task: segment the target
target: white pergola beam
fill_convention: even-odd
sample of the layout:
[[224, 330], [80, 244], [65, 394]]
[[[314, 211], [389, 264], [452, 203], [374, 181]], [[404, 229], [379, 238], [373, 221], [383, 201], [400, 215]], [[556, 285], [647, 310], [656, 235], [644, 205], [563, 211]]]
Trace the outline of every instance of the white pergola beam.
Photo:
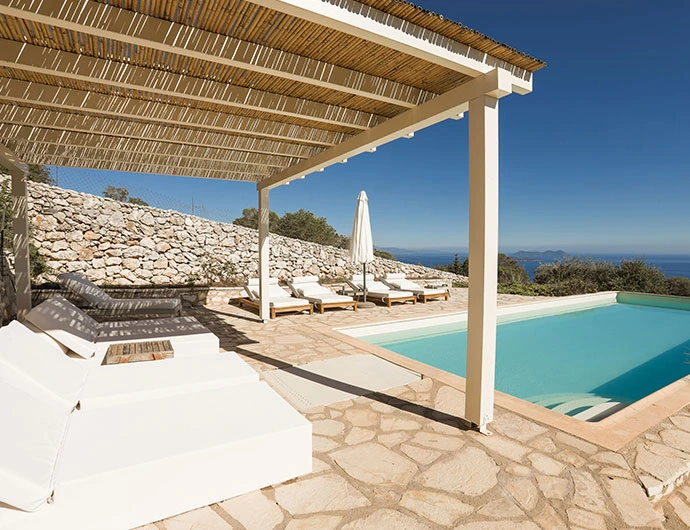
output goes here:
[[258, 183], [258, 188], [272, 188], [319, 170], [419, 130], [449, 118], [457, 118], [468, 109], [468, 103], [471, 99], [488, 94], [498, 98], [503, 97], [511, 92], [512, 85], [510, 73], [497, 69], [476, 78], [417, 107], [401, 114], [336, 146], [323, 151], [315, 156]]
[[246, 0], [259, 5], [364, 39], [473, 77], [487, 73], [495, 68], [500, 68], [511, 73], [512, 90], [518, 93], [524, 94], [532, 91], [531, 73], [523, 69], [427, 29], [361, 3], [354, 0]]
[[303, 159], [308, 158], [319, 152], [319, 148], [291, 143], [221, 133], [200, 131], [195, 129], [185, 129], [142, 122], [127, 122], [111, 118], [69, 114], [48, 110], [0, 104], [0, 114], [6, 118], [0, 125], [0, 134], [7, 138], [18, 138], [39, 141], [43, 138], [56, 132], [63, 134], [71, 133], [86, 136], [97, 142], [99, 137], [154, 141], [160, 143], [242, 152]]
[[471, 274], [469, 288], [468, 315], [466, 387], [466, 406], [465, 417], [482, 431], [486, 433], [488, 423], [493, 420], [495, 368], [497, 268], [498, 242], [498, 161], [499, 157], [498, 144], [499, 127], [498, 114], [498, 99], [490, 96], [481, 96], [471, 100], [469, 106], [469, 267]]
[[270, 253], [270, 231], [269, 221], [270, 217], [269, 200], [269, 190], [265, 188], [258, 190], [258, 201], [259, 259], [259, 292], [260, 296], [259, 311], [259, 318], [264, 322], [268, 321], [270, 317], [269, 285]]
[[15, 278], [16, 304], [17, 316], [21, 321], [32, 308], [30, 256], [28, 210], [28, 198], [26, 182], [26, 175], [28, 171], [27, 164], [14, 153], [0, 143], [0, 164], [9, 170], [11, 179], [13, 243]]
[[151, 93], [155, 97], [183, 98], [191, 102], [226, 106], [232, 108], [254, 111], [321, 123], [363, 130], [382, 122], [386, 118], [361, 111], [224, 83], [208, 79], [202, 79], [115, 61], [95, 58], [58, 50], [54, 50], [0, 38], [0, 67], [45, 76], [56, 76], [68, 82], [93, 83], [119, 90], [142, 91]]
[[115, 119], [154, 123], [176, 127], [193, 128], [209, 131], [288, 141], [323, 147], [333, 145], [350, 136], [344, 133], [329, 131], [281, 122], [243, 116], [213, 112], [170, 104], [141, 100], [115, 95], [108, 95], [11, 79], [0, 79], [0, 102], [24, 106], [36, 106], [73, 114], [85, 114], [109, 117]]
[[364, 97], [404, 107], [411, 108], [434, 95], [414, 87], [265, 46], [210, 32], [89, 0], [64, 0], [60, 2], [37, 2], [33, 0], [0, 0], [0, 14], [100, 38], [108, 39], [163, 52], [246, 70]]

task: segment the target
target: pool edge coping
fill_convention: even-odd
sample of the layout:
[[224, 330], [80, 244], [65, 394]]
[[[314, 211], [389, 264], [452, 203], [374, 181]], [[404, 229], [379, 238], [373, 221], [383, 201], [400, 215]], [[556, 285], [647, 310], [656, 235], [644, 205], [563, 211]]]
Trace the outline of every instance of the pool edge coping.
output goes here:
[[[613, 451], [618, 451], [642, 434], [686, 406], [690, 404], [690, 376], [685, 376], [598, 422], [585, 422], [495, 390], [495, 405]], [[405, 368], [442, 382], [465, 393], [467, 383], [465, 378], [406, 357], [347, 334], [342, 331], [348, 329], [380, 326], [389, 322], [402, 323], [407, 321], [435, 319], [440, 317], [435, 316], [422, 319], [414, 318], [374, 323], [363, 326], [353, 326], [323, 329], [329, 336], [336, 338]], [[596, 293], [589, 295], [579, 295], [561, 298], [557, 301], [537, 301], [501, 307], [501, 309], [512, 308], [517, 312], [534, 310], [535, 305], [552, 304], [559, 306], [567, 306], [581, 301], [599, 298], [603, 300], [610, 299], [612, 295], [617, 296], [618, 292], [610, 291], [603, 293]], [[441, 316], [468, 314], [465, 311], [445, 314]]]

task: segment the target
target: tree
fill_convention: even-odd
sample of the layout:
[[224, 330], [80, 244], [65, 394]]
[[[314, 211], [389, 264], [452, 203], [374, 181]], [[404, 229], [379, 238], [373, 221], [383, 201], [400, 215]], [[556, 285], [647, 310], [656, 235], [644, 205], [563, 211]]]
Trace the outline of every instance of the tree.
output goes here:
[[38, 183], [51, 185], [55, 185], [55, 181], [51, 175], [49, 169], [45, 166], [30, 164], [28, 166], [27, 180]]
[[[29, 164], [26, 179], [33, 182], [51, 185], [55, 185], [55, 181], [51, 175], [49, 169], [44, 166], [33, 164]], [[5, 166], [0, 166], [0, 174], [10, 175], [10, 170]]]
[[[529, 283], [529, 277], [526, 271], [518, 262], [504, 254], [498, 253], [498, 275], [497, 279], [499, 284], [506, 284]], [[454, 273], [465, 276], [469, 276], [469, 259], [467, 258], [461, 263], [457, 253], [452, 264], [436, 266], [436, 269]]]
[[126, 202], [128, 197], [129, 193], [127, 189], [122, 187], [116, 187], [109, 185], [103, 192], [103, 196], [110, 199], [116, 200], [120, 202]]
[[[247, 208], [242, 210], [242, 216], [237, 218], [233, 222], [233, 224], [249, 228], [258, 229], [258, 212], [257, 208]], [[269, 217], [269, 226], [273, 227], [277, 226], [280, 221], [280, 217], [274, 212], [270, 210]]]
[[128, 203], [141, 206], [150, 206], [147, 202], [140, 198], [136, 197], [129, 197], [127, 201]]
[[[338, 233], [327, 221], [325, 217], [318, 217], [310, 211], [301, 209], [296, 212], [287, 212], [281, 217], [274, 212], [269, 212], [269, 224], [271, 232], [283, 236], [340, 248], [349, 248], [350, 242], [350, 237]], [[242, 216], [235, 219], [232, 224], [254, 229], [258, 229], [258, 208], [247, 208], [242, 210]], [[383, 251], [375, 250], [374, 254], [380, 257], [395, 260], [394, 256]]]
[[110, 199], [116, 200], [120, 202], [126, 202], [132, 204], [143, 206], [148, 206], [149, 204], [141, 198], [135, 197], [130, 197], [129, 192], [126, 188], [122, 187], [115, 187], [109, 184], [103, 192], [103, 196]]
[[[5, 250], [12, 252], [14, 246], [12, 224], [12, 198], [10, 190], [9, 178], [0, 184], [0, 239], [2, 242], [2, 248], [0, 248], [0, 258], [1, 260]], [[38, 249], [31, 240], [29, 244], [31, 275], [32, 279], [48, 271], [45, 257], [39, 253]]]
[[385, 259], [397, 261], [397, 260], [394, 255], [389, 252], [383, 250], [375, 249], [374, 250], [374, 255], [377, 257]]
[[523, 267], [514, 259], [504, 254], [500, 253], [498, 255], [498, 283], [501, 284], [529, 283], [529, 276]]
[[340, 236], [333, 227], [329, 225], [325, 217], [316, 217], [312, 212], [302, 209], [295, 212], [286, 212], [277, 224], [275, 231], [277, 234], [306, 241], [311, 241], [323, 245], [336, 246], [340, 240]]
[[457, 274], [459, 275], [468, 276], [468, 259], [465, 259], [462, 263], [460, 260], [458, 254], [455, 254], [453, 263], [446, 265], [436, 265], [435, 269], [445, 271]]

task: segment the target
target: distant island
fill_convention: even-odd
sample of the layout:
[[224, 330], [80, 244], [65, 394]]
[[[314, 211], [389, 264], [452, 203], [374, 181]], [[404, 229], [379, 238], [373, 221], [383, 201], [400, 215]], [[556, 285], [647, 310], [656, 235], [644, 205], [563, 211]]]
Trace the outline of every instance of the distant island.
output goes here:
[[537, 251], [527, 251], [521, 250], [509, 256], [517, 261], [550, 261], [561, 260], [570, 256], [569, 254], [561, 250], [553, 251], [554, 250], [549, 250], [541, 252]]

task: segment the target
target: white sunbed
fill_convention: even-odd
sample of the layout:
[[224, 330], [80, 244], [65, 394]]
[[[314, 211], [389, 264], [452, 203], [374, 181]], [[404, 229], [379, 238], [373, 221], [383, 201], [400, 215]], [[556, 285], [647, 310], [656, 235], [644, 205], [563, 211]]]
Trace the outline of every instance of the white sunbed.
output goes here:
[[[303, 311], [308, 310], [310, 314], [313, 314], [313, 305], [309, 300], [301, 298], [295, 298], [288, 292], [279, 286], [277, 278], [269, 278], [268, 289], [268, 293], [270, 313], [270, 318], [274, 319], [279, 312]], [[244, 288], [249, 298], [239, 299], [240, 306], [246, 305], [255, 309], [258, 309], [260, 305], [259, 284], [259, 279], [249, 279]]]
[[383, 283], [384, 283], [393, 289], [409, 291], [413, 293], [424, 303], [428, 300], [442, 298], [447, 301], [449, 297], [449, 288], [424, 288], [406, 278], [406, 273], [388, 273], [383, 278]]
[[294, 277], [288, 284], [294, 296], [303, 298], [308, 300], [318, 307], [322, 315], [325, 308], [344, 307], [352, 307], [355, 312], [357, 309], [357, 302], [353, 297], [335, 294], [329, 289], [319, 284], [319, 276], [303, 276], [299, 277]]
[[169, 339], [173, 347], [176, 358], [208, 353], [217, 354], [219, 350], [219, 338], [192, 317], [173, 317], [149, 320], [98, 322], [64, 298], [58, 295], [49, 299], [32, 309], [26, 316], [26, 320], [67, 348], [85, 358], [94, 357], [97, 364], [101, 364], [109, 345], [126, 342], [141, 342], [162, 339]]
[[[71, 363], [49, 371], [21, 357], [4, 355], [0, 361], [0, 398], [5, 405], [0, 411], [3, 434], [0, 438], [0, 530], [92, 530], [112, 530], [136, 527], [311, 472], [311, 425], [263, 382], [254, 382], [120, 403], [80, 410], [75, 408], [84, 385], [84, 365]], [[23, 340], [28, 352], [45, 347], [45, 337], [36, 334]], [[146, 364], [160, 366], [167, 361], [154, 361]]]
[[[410, 291], [396, 290], [390, 288], [390, 287], [379, 281], [374, 281], [374, 275], [366, 275], [366, 298], [386, 303], [389, 308], [392, 302], [403, 302], [412, 301], [415, 305], [417, 299], [416, 295]], [[363, 275], [354, 275], [351, 280], [346, 280], [351, 287], [358, 291], [364, 291], [364, 279]]]
[[78, 273], [63, 273], [57, 276], [62, 286], [81, 297], [85, 301], [100, 314], [109, 317], [137, 317], [154, 315], [155, 316], [179, 316], [183, 312], [180, 298], [117, 299], [113, 298], [99, 287]]
[[49, 336], [31, 325], [14, 321], [0, 329], [0, 363], [13, 366], [14, 370], [41, 381], [43, 386], [58, 394], [62, 393], [54, 386], [78, 381], [72, 385], [80, 389], [78, 400], [82, 409], [192, 392], [201, 390], [259, 381], [258, 374], [234, 352], [226, 352], [153, 361], [99, 366], [95, 358], [87, 359], [67, 355], [64, 347]]

